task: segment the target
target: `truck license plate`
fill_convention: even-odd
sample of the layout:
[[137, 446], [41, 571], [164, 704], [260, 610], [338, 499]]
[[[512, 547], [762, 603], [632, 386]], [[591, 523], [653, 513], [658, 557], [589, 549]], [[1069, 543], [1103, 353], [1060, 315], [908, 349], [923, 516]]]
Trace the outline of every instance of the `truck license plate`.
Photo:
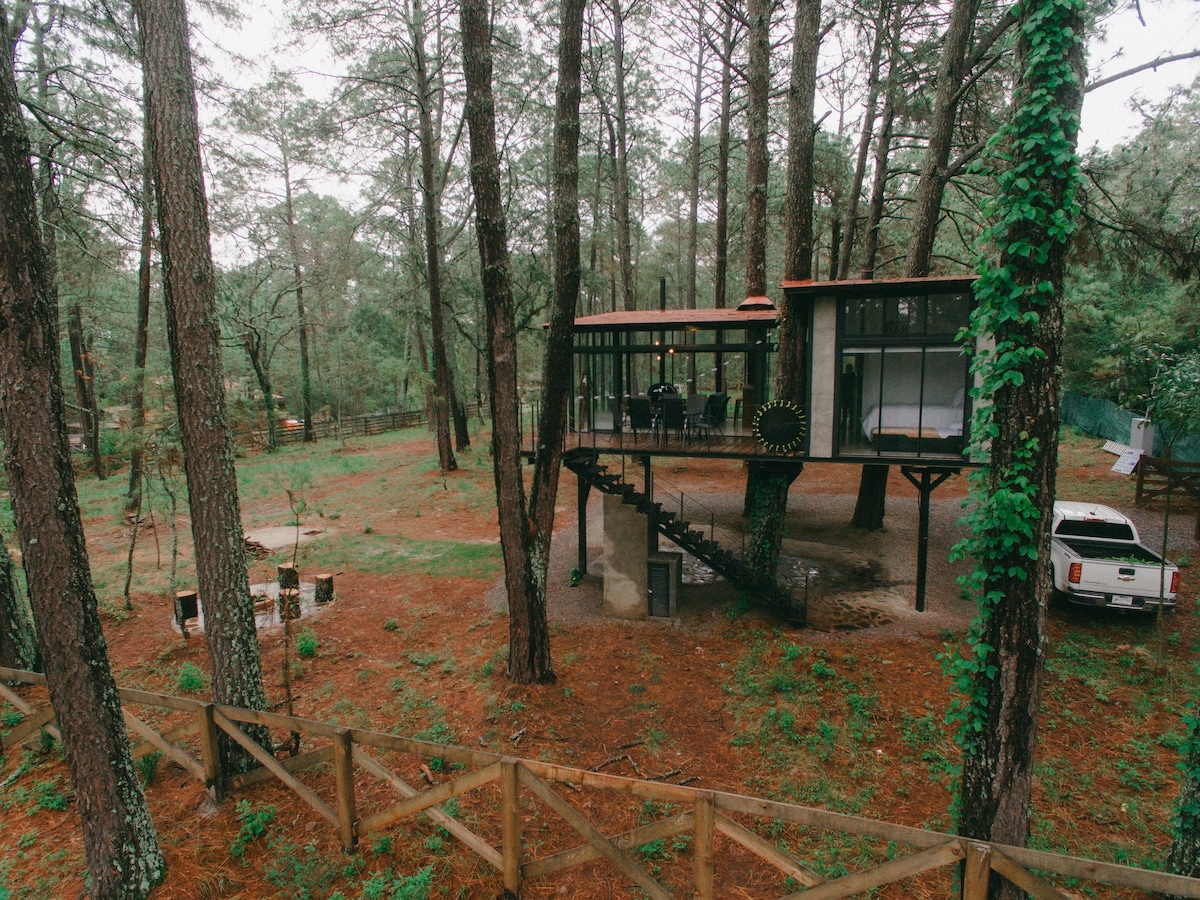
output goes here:
[[1134, 605], [1132, 596], [1128, 595], [1112, 595], [1111, 602], [1113, 606], [1124, 606], [1128, 607]]

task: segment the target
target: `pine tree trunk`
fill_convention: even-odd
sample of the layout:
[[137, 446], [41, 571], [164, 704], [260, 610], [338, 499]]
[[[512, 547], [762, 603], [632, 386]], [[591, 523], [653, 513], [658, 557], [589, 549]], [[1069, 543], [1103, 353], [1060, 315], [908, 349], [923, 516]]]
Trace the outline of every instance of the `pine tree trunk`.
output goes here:
[[146, 439], [145, 382], [151, 297], [151, 269], [153, 238], [153, 186], [151, 173], [153, 164], [148, 127], [143, 109], [144, 124], [143, 137], [143, 163], [141, 194], [141, 236], [139, 248], [137, 310], [131, 424], [134, 434], [125, 508], [131, 512], [140, 509], [143, 485], [143, 462]]
[[814, 236], [813, 209], [815, 128], [813, 118], [820, 37], [821, 0], [798, 0], [795, 13], [792, 63], [788, 111], [788, 145], [785, 212], [784, 280], [805, 280], [811, 278]]
[[949, 24], [942, 43], [939, 71], [935, 85], [933, 113], [927, 149], [923, 159], [911, 221], [911, 237], [906, 256], [906, 277], [921, 277], [930, 274], [933, 249], [940, 213], [942, 198], [947, 181], [946, 168], [949, 160], [966, 65], [966, 59], [978, 12], [979, 0], [954, 0]]
[[[215, 288], [194, 90], [184, 0], [135, 0], [150, 114], [167, 326], [190, 506], [198, 586], [204, 609], [214, 700], [256, 710], [266, 706], [253, 605], [248, 583], [232, 439], [228, 428], [215, 301]], [[230, 741], [222, 742], [227, 773], [249, 765], [249, 758]], [[248, 729], [260, 743], [270, 744], [267, 729]]]
[[[985, 388], [992, 388], [990, 455], [981, 518], [975, 529], [975, 552], [984, 575], [978, 641], [983, 651], [970, 692], [960, 792], [960, 834], [1021, 847], [1027, 840], [1045, 648], [1045, 605], [1052, 586], [1050, 543], [1060, 416], [1059, 385], [1063, 331], [1062, 298], [1066, 256], [1079, 187], [1075, 152], [1085, 70], [1082, 44], [1084, 3], [1023, 4], [1014, 71], [1020, 73], [1014, 91], [1007, 160], [1011, 170], [1001, 181], [997, 205], [1000, 216], [1019, 208], [1024, 215], [1007, 218], [994, 235], [1002, 246], [998, 268], [981, 276], [981, 312], [998, 346], [1011, 347], [1018, 377], [984, 368]], [[994, 879], [989, 888], [990, 898], [1022, 898], [1025, 893], [1003, 879]]]
[[296, 299], [301, 398], [301, 413], [304, 443], [316, 442], [315, 428], [313, 420], [312, 393], [310, 370], [308, 319], [304, 296], [304, 276], [301, 262], [299, 232], [296, 224], [289, 147], [285, 139], [281, 144], [285, 194], [285, 210], [289, 244], [295, 286], [294, 291]]
[[885, 510], [887, 485], [890, 469], [887, 465], [869, 464], [863, 466], [857, 500], [851, 523], [852, 527], [860, 528], [870, 531], [877, 531], [883, 528]]
[[[7, 54], [0, 65], [0, 208], [5, 209], [0, 234], [0, 427], [11, 499], [50, 697], [60, 724], [64, 752], [76, 794], [88, 864], [90, 896], [106, 900], [145, 897], [164, 875], [164, 865], [148, 810], [133, 768], [128, 741], [99, 619], [69, 455], [60, 370], [57, 300], [48, 277], [50, 268], [39, 228], [28, 137], [24, 129], [11, 62]], [[6, 13], [0, 9], [0, 32], [6, 33]]]
[[863, 230], [862, 263], [860, 274], [863, 279], [874, 278], [879, 242], [879, 235], [885, 209], [891, 139], [895, 115], [895, 104], [892, 90], [889, 86], [882, 113], [878, 137], [875, 144], [872, 191], [865, 225]]
[[745, 297], [761, 297], [767, 294], [766, 254], [767, 248], [767, 210], [769, 161], [768, 140], [769, 123], [770, 51], [769, 23], [771, 4], [766, 0], [748, 0], [746, 11], [749, 45], [747, 69], [746, 217], [745, 238], [746, 265]]
[[[721, 57], [722, 70], [721, 87], [721, 101], [718, 127], [716, 188], [714, 224], [714, 306], [719, 309], [727, 307], [727, 288], [729, 241], [728, 236], [728, 206], [732, 105], [732, 84], [734, 41], [733, 33], [734, 7], [723, 7], [723, 31]], [[717, 391], [725, 390], [724, 375], [721, 357], [717, 357]]]
[[848, 278], [859, 216], [859, 207], [878, 108], [881, 79], [882, 52], [888, 33], [886, 20], [892, 8], [888, 2], [879, 2], [873, 23], [874, 35], [868, 71], [868, 81], [860, 139], [850, 193], [847, 200], [835, 278], [842, 281]]
[[4, 536], [0, 533], [0, 667], [41, 671], [41, 662], [37, 647], [37, 637], [31, 610], [20, 590], [13, 561], [4, 542]]
[[614, 190], [621, 291], [624, 310], [635, 310], [636, 306], [630, 203], [630, 183], [628, 171], [628, 120], [625, 52], [624, 39], [624, 19], [626, 12], [621, 9], [621, 0], [608, 0], [613, 19], [614, 82], [616, 105], [614, 118], [616, 179]]
[[420, 2], [413, 3], [413, 36], [421, 160], [422, 209], [425, 241], [427, 285], [429, 297], [434, 383], [433, 417], [440, 469], [443, 473], [457, 470], [457, 464], [451, 439], [451, 406], [453, 398], [453, 387], [446, 340], [441, 278], [440, 217], [440, 187], [436, 182], [434, 161], [435, 139], [431, 107], [434, 101], [428, 72], [424, 42], [424, 15]]
[[1195, 878], [1200, 876], [1200, 718], [1193, 722], [1188, 738], [1182, 766], [1183, 776], [1180, 788], [1180, 800], [1175, 834], [1167, 865], [1168, 870], [1176, 874], [1185, 875]]
[[518, 404], [515, 311], [509, 271], [506, 224], [502, 202], [499, 161], [496, 147], [488, 0], [464, 0], [460, 7], [466, 93], [466, 115], [470, 135], [471, 179], [475, 197], [476, 227], [487, 316], [488, 367], [493, 428], [492, 450], [499, 522], [509, 606], [509, 679], [517, 683], [554, 682], [555, 676], [551, 662], [544, 579], [546, 561], [540, 557], [539, 537], [527, 514], [521, 465]]

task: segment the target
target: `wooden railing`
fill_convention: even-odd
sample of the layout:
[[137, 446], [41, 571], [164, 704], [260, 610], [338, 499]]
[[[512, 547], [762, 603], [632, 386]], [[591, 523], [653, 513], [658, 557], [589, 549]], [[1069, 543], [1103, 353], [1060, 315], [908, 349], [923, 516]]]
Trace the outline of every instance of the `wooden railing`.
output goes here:
[[[717, 839], [742, 848], [803, 890], [785, 896], [807, 900], [834, 900], [962, 863], [961, 898], [985, 900], [992, 874], [1005, 878], [1039, 900], [1068, 900], [1049, 879], [1054, 876], [1189, 898], [1200, 898], [1200, 880], [989, 842], [732, 793], [622, 777], [288, 716], [131, 689], [119, 689], [135, 758], [159, 750], [219, 797], [274, 777], [330, 824], [346, 851], [354, 849], [360, 837], [421, 813], [498, 872], [504, 890], [516, 897], [524, 882], [598, 860], [606, 861], [648, 897], [663, 900], [675, 896], [631, 850], [680, 835], [688, 835], [690, 871], [677, 882], [680, 895], [707, 899], [716, 896], [716, 869], [731, 877], [727, 848], [716, 854]], [[872, 866], [829, 881], [753, 829], [763, 820], [888, 842]], [[658, 803], [661, 819], [629, 828], [628, 816], [608, 835], [553, 785], [561, 786], [586, 801], [592, 790]], [[56, 734], [53, 709], [37, 707], [0, 682], [1, 696], [26, 716], [0, 743], [0, 754], [43, 729]], [[282, 761], [256, 744], [240, 727], [243, 723], [298, 733], [321, 745]], [[228, 777], [221, 770], [217, 734], [225, 732], [261, 764], [261, 768]], [[0, 667], [1, 682], [44, 685], [43, 675]], [[156, 709], [173, 727], [164, 731], [127, 711], [130, 705]], [[412, 757], [406, 765], [427, 783], [419, 789], [398, 770], [405, 761], [384, 765], [384, 753]], [[470, 826], [444, 809], [451, 800], [468, 801], [472, 794], [477, 804], [470, 809]], [[532, 804], [541, 802], [571, 829], [549, 828]], [[430, 760], [440, 760], [451, 776], [438, 782]], [[364, 775], [374, 780], [360, 790], [355, 781]], [[386, 799], [380, 803], [377, 785], [384, 786]], [[573, 831], [582, 842], [562, 838]], [[897, 844], [911, 850], [897, 856]], [[740, 884], [731, 892], [746, 897]]]
[[1200, 541], [1200, 462], [1190, 462], [1143, 456], [1138, 460], [1135, 496], [1135, 505], [1141, 505], [1147, 501], [1166, 499], [1169, 490], [1176, 501], [1196, 509], [1194, 540]]
[[[313, 422], [313, 430], [317, 439], [338, 438], [357, 435], [371, 435], [426, 425], [429, 416], [424, 408], [397, 412], [350, 416]], [[297, 424], [289, 426], [280, 423], [275, 431], [278, 444], [296, 443], [301, 442], [304, 436], [303, 426]], [[235, 432], [235, 438], [245, 445], [260, 447], [267, 444], [267, 433], [264, 428]], [[468, 418], [479, 415], [480, 404], [468, 404], [465, 408], [465, 414]]]

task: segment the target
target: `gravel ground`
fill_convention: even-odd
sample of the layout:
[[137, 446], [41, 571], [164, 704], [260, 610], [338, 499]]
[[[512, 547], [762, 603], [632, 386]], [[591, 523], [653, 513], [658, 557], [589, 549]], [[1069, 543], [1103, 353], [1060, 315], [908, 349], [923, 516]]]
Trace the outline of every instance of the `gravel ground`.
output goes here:
[[[965, 562], [949, 563], [950, 549], [966, 532], [959, 522], [964, 512], [962, 497], [931, 498], [928, 567], [924, 613], [915, 610], [918, 533], [917, 497], [890, 490], [884, 530], [872, 533], [849, 527], [855, 499], [853, 494], [807, 493], [792, 491], [783, 556], [801, 556], [819, 563], [848, 554], [863, 560], [874, 576], [865, 583], [853, 578], [845, 586], [832, 577], [823, 590], [810, 598], [810, 626], [818, 630], [833, 631], [869, 625], [871, 633], [882, 637], [939, 635], [949, 631], [962, 634], [974, 613], [974, 604], [963, 599], [956, 577], [970, 569]], [[603, 590], [603, 543], [602, 496], [594, 491], [588, 505], [588, 571], [576, 587], [569, 586], [571, 570], [577, 565], [576, 517], [573, 502], [559, 507], [549, 576], [548, 614], [552, 622], [573, 626], [611, 622], [601, 614]], [[676, 619], [623, 623], [631, 627], [702, 627], [720, 625], [737, 605], [740, 591], [721, 578], [709, 583], [690, 583], [686, 573]], [[743, 530], [741, 493], [705, 493], [704, 502], [726, 534]], [[1174, 559], [1196, 554], [1197, 546], [1192, 537], [1194, 519], [1191, 512], [1172, 517], [1170, 554]], [[1157, 551], [1162, 541], [1162, 510], [1128, 509], [1146, 544]], [[489, 592], [489, 601], [498, 606], [506, 600], [502, 580]], [[664, 550], [672, 546], [662, 538]]]

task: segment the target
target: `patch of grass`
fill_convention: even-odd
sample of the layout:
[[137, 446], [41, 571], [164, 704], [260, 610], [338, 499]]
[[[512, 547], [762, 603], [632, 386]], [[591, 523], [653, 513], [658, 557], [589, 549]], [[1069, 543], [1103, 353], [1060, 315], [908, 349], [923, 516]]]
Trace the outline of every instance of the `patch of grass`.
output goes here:
[[430, 576], [443, 576], [450, 571], [461, 577], [492, 579], [501, 572], [503, 564], [500, 544], [479, 544], [448, 541], [414, 541], [368, 532], [369, 524], [362, 534], [343, 532], [330, 537], [320, 549], [321, 565], [331, 568], [351, 570], [377, 575], [416, 574]]
[[395, 632], [400, 628], [397, 618], [388, 618], [383, 625], [384, 630], [391, 632]]
[[296, 648], [297, 652], [301, 657], [310, 658], [315, 656], [320, 644], [319, 638], [314, 630], [310, 628], [305, 628], [298, 637], [296, 643]]
[[208, 678], [206, 674], [191, 662], [184, 662], [176, 675], [176, 684], [181, 693], [201, 693], [207, 688]]

